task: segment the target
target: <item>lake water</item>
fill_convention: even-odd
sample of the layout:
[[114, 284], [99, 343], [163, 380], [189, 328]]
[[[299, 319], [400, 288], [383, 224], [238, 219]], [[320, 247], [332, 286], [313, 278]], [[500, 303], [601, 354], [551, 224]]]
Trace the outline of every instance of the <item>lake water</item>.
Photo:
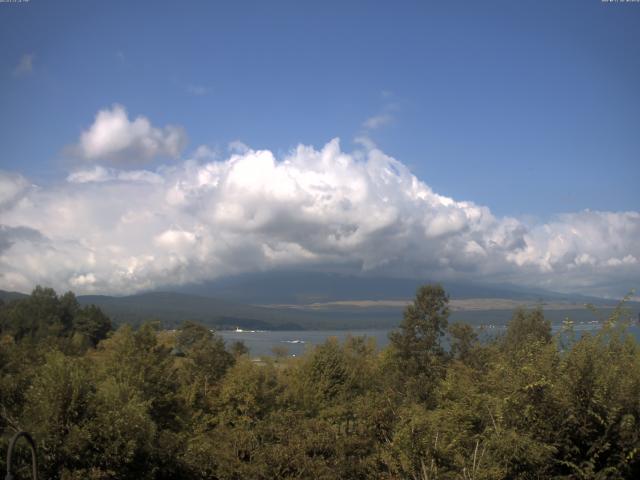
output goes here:
[[[388, 328], [384, 329], [346, 330], [316, 330], [294, 331], [217, 331], [228, 344], [238, 340], [243, 341], [250, 351], [251, 356], [257, 357], [267, 355], [272, 355], [274, 347], [285, 347], [289, 355], [299, 356], [307, 349], [324, 342], [331, 337], [335, 337], [342, 342], [348, 336], [362, 336], [375, 339], [377, 346], [382, 349], [389, 344], [388, 335], [393, 329]], [[585, 323], [574, 324], [574, 330], [578, 336], [586, 332], [594, 331], [602, 327], [600, 323]], [[482, 331], [484, 335], [492, 336], [501, 334], [505, 329], [505, 325], [490, 325], [484, 327]], [[639, 325], [632, 325], [629, 330], [640, 340], [640, 329]], [[559, 324], [555, 324], [552, 328], [556, 332], [561, 328]]]
[[243, 341], [249, 349], [252, 356], [273, 355], [273, 347], [285, 347], [290, 355], [300, 355], [308, 348], [322, 343], [331, 337], [335, 337], [342, 341], [349, 335], [354, 336], [364, 336], [375, 339], [379, 348], [388, 345], [388, 335], [391, 329], [372, 329], [368, 330], [316, 330], [294, 331], [246, 331], [242, 332], [230, 331], [217, 331], [228, 344], [238, 340]]

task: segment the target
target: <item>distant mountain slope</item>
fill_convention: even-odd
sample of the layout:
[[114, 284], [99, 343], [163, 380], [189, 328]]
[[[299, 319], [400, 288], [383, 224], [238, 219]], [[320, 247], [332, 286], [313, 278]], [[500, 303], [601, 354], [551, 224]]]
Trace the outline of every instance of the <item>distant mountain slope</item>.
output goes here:
[[[164, 328], [175, 328], [186, 320], [196, 321], [218, 329], [232, 329], [238, 327], [246, 329], [285, 330], [316, 329], [344, 329], [383, 328], [397, 325], [401, 317], [401, 309], [382, 309], [378, 310], [358, 309], [332, 309], [320, 311], [309, 311], [287, 308], [272, 308], [249, 305], [222, 300], [214, 298], [174, 292], [151, 292], [120, 297], [99, 295], [78, 295], [78, 301], [83, 305], [93, 304], [98, 306], [117, 324], [131, 324], [136, 325], [149, 320], [160, 320]], [[6, 292], [0, 290], [0, 299], [4, 298], [6, 302], [28, 296], [20, 293]]]
[[160, 320], [165, 328], [176, 327], [186, 320], [196, 321], [220, 329], [241, 328], [277, 330], [366, 328], [394, 326], [398, 324], [401, 317], [401, 309], [361, 310], [356, 311], [336, 309], [321, 311], [309, 311], [287, 308], [271, 308], [242, 304], [219, 299], [175, 292], [152, 292], [121, 297], [102, 296], [90, 295], [77, 297], [81, 304], [95, 304], [105, 311], [116, 323], [138, 324], [148, 320]]
[[[194, 295], [170, 292], [155, 292], [122, 297], [94, 296], [78, 296], [79, 301], [83, 304], [94, 304], [99, 306], [117, 323], [137, 324], [149, 320], [160, 320], [165, 328], [174, 328], [186, 320], [193, 320], [220, 329], [231, 329], [235, 328], [269, 330], [300, 330], [351, 329], [390, 328], [398, 325], [402, 318], [403, 302], [395, 302], [388, 305], [384, 302], [369, 304], [365, 301], [363, 306], [349, 302], [337, 302], [333, 304], [268, 307], [253, 306]], [[463, 321], [475, 324], [504, 324], [511, 318], [513, 311], [519, 304], [534, 305], [536, 301], [516, 301], [505, 299], [477, 299], [468, 301], [453, 300], [451, 321]], [[548, 304], [544, 314], [554, 323], [569, 317], [578, 322], [599, 318], [582, 305], [567, 303]], [[611, 309], [601, 304], [599, 316], [607, 316]], [[639, 304], [631, 304], [636, 316]]]
[[102, 296], [96, 295], [78, 296], [80, 304], [94, 304], [100, 307], [118, 323], [138, 323], [151, 319], [161, 320], [166, 327], [177, 326], [185, 320], [192, 320], [223, 328], [240, 327], [249, 328], [292, 329], [298, 329], [303, 328], [295, 320], [306, 316], [291, 312], [274, 310], [188, 294], [168, 292], [153, 292], [121, 297]]
[[15, 292], [0, 290], [0, 300], [6, 302], [10, 301], [27, 297], [28, 295], [19, 292]]
[[[77, 296], [80, 304], [95, 304], [101, 308], [117, 323], [137, 324], [152, 319], [160, 320], [165, 328], [172, 328], [187, 320], [197, 321], [216, 328], [275, 329], [352, 329], [385, 328], [396, 326], [401, 321], [404, 305], [413, 298], [417, 288], [426, 281], [407, 279], [369, 278], [334, 274], [299, 272], [275, 272], [277, 273], [244, 275], [196, 285], [184, 286], [173, 292], [159, 291], [119, 297], [96, 295]], [[546, 314], [554, 321], [560, 321], [567, 316], [576, 319], [594, 317], [584, 307], [584, 303], [592, 303], [601, 307], [610, 307], [618, 302], [576, 295], [569, 295], [509, 286], [493, 286], [458, 283], [444, 283], [445, 289], [451, 294], [452, 320], [476, 323], [505, 323], [518, 305], [546, 305]], [[21, 293], [0, 291], [0, 297], [4, 302], [25, 297]], [[629, 303], [636, 316], [640, 307], [639, 303]]]
[[[430, 279], [404, 279], [380, 277], [364, 277], [326, 273], [291, 271], [273, 272], [241, 275], [203, 283], [176, 287], [175, 291], [230, 300], [246, 304], [262, 305], [269, 304], [296, 304], [301, 305], [315, 303], [362, 300], [405, 300], [413, 298], [418, 287], [434, 280]], [[443, 282], [445, 289], [453, 299], [487, 298], [532, 301], [583, 303], [589, 302], [605, 305], [616, 303], [606, 300], [578, 295], [572, 295], [510, 285], [483, 285], [461, 282]]]

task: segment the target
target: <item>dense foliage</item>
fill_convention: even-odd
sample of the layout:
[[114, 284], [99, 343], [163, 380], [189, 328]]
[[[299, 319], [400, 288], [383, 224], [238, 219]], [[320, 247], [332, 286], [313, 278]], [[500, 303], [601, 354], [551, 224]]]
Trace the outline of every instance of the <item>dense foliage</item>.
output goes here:
[[0, 305], [0, 431], [4, 445], [15, 430], [29, 430], [37, 441], [43, 478], [82, 479], [285, 479], [503, 479], [569, 478], [582, 479], [640, 478], [640, 347], [621, 325], [622, 310], [616, 310], [600, 332], [577, 337], [570, 331], [554, 338], [541, 310], [517, 310], [504, 336], [480, 343], [475, 330], [464, 324], [448, 324], [448, 297], [439, 285], [421, 287], [386, 349], [379, 351], [370, 340], [353, 336], [341, 344], [332, 338], [300, 358], [288, 358], [282, 354], [261, 360], [251, 359], [241, 344], [229, 346], [206, 328], [187, 321], [179, 331], [163, 331], [148, 323], [136, 330], [126, 325], [112, 332], [109, 320], [95, 307], [80, 308], [71, 292], [58, 297], [51, 289], [36, 288], [29, 298]]

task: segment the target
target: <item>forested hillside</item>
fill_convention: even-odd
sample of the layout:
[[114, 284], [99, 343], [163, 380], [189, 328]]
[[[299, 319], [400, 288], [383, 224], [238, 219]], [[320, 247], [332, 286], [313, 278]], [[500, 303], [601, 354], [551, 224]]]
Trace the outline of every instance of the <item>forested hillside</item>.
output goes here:
[[[150, 322], [136, 329], [125, 325], [114, 331], [109, 318], [97, 307], [80, 306], [72, 292], [59, 296], [53, 290], [38, 288], [28, 298], [8, 300], [0, 305], [0, 425], [3, 449], [13, 432], [27, 429], [37, 442], [42, 478], [67, 479], [400, 479], [437, 479], [640, 478], [640, 349], [637, 341], [624, 329], [625, 311], [618, 307], [599, 333], [574, 336], [569, 322], [562, 336], [554, 336], [542, 310], [516, 310], [504, 336], [481, 344], [473, 327], [449, 321], [448, 297], [440, 285], [421, 286], [386, 349], [380, 350], [369, 341], [354, 336], [341, 344], [331, 339], [299, 358], [276, 356], [259, 360], [250, 358], [242, 344], [227, 345], [207, 328], [187, 321], [178, 331], [163, 331]], [[5, 469], [3, 450], [0, 468]]]

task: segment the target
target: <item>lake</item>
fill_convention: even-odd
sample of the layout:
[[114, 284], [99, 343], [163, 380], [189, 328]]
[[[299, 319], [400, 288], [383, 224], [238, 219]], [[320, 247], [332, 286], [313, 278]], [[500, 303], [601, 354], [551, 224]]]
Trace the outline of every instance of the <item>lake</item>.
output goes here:
[[251, 356], [272, 355], [273, 347], [285, 347], [290, 355], [300, 355], [308, 348], [322, 343], [331, 337], [335, 337], [342, 341], [349, 335], [354, 336], [364, 336], [375, 339], [379, 348], [388, 345], [388, 335], [391, 329], [353, 330], [316, 330], [294, 331], [220, 331], [216, 332], [229, 344], [238, 340], [243, 341], [249, 349]]
[[[243, 341], [250, 351], [250, 355], [256, 357], [273, 354], [273, 347], [286, 347], [289, 355], [299, 356], [307, 349], [324, 342], [331, 337], [335, 337], [342, 342], [348, 336], [362, 336], [375, 339], [377, 346], [382, 349], [389, 343], [388, 336], [393, 329], [389, 328], [380, 329], [338, 330], [275, 331], [217, 331], [228, 344], [238, 340]], [[602, 328], [600, 323], [581, 322], [574, 325], [576, 336]], [[493, 336], [501, 334], [505, 329], [506, 325], [485, 325], [482, 330], [477, 327], [484, 335]], [[640, 342], [640, 328], [637, 324], [630, 327], [630, 330]], [[551, 327], [555, 333], [561, 328], [561, 324], [555, 324]]]

